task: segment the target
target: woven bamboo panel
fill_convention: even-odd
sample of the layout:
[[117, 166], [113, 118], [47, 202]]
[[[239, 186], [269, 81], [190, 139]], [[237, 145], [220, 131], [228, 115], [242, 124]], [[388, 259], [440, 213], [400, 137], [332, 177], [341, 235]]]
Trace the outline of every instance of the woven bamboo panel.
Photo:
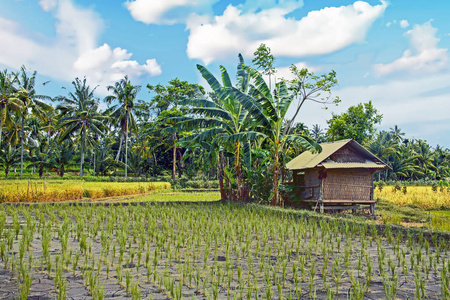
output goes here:
[[327, 170], [327, 176], [324, 180], [323, 185], [323, 194], [324, 200], [347, 200], [366, 201], [370, 201], [372, 185], [372, 176], [368, 170], [360, 170], [356, 171], [344, 170]]
[[360, 154], [349, 147], [343, 147], [331, 155], [330, 157], [333, 161], [341, 163], [350, 162], [361, 163], [365, 162], [365, 157]]
[[310, 169], [305, 171], [304, 181], [304, 185], [307, 186], [320, 186], [316, 188], [307, 189], [307, 193], [310, 193], [313, 198], [314, 199], [318, 199], [320, 192], [320, 188], [321, 180], [317, 178], [319, 174], [317, 169]]

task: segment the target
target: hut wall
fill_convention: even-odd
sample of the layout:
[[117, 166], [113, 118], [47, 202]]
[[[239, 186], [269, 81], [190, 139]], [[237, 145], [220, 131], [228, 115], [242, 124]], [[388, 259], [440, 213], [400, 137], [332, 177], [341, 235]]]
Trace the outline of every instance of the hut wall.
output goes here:
[[324, 200], [344, 200], [367, 201], [371, 201], [372, 181], [372, 175], [370, 171], [366, 169], [339, 169], [333, 170], [327, 169], [327, 176], [324, 181], [323, 186], [323, 194]]
[[304, 193], [303, 198], [308, 199], [306, 198], [317, 200], [319, 197], [321, 185], [321, 179], [317, 178], [319, 177], [319, 173], [318, 169], [308, 169], [310, 170], [305, 170], [304, 181], [306, 187], [312, 187], [310, 188], [306, 188]]

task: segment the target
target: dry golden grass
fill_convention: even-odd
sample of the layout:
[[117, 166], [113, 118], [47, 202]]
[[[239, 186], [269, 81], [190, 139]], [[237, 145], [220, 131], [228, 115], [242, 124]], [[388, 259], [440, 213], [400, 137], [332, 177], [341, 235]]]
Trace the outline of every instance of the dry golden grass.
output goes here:
[[58, 201], [75, 200], [85, 198], [95, 199], [99, 198], [115, 196], [139, 194], [144, 194], [156, 190], [167, 189], [171, 188], [170, 183], [164, 182], [140, 182], [85, 182], [81, 180], [32, 180], [28, 181], [24, 180], [2, 180], [0, 183], [0, 203], [11, 202], [39, 202]]
[[438, 190], [434, 192], [430, 186], [407, 186], [407, 192], [403, 193], [402, 191], [394, 191], [394, 186], [385, 186], [381, 192], [377, 188], [374, 194], [375, 198], [380, 198], [386, 201], [401, 205], [411, 205], [423, 208], [424, 209], [431, 209], [450, 208], [450, 193], [446, 189], [442, 191]]

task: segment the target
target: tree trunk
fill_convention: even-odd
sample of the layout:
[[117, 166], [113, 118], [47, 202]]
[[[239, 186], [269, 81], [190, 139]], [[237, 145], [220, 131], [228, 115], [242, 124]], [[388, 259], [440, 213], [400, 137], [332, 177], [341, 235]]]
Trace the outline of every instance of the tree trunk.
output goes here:
[[43, 166], [40, 166], [39, 168], [38, 175], [39, 173], [39, 178], [42, 178], [43, 174]]
[[21, 137], [21, 156], [20, 171], [20, 175], [22, 178], [23, 172], [23, 150], [24, 134], [24, 121], [25, 117], [23, 116], [22, 117]]
[[9, 171], [9, 166], [10, 168], [9, 164], [6, 164], [5, 167], [5, 178], [7, 178]]
[[96, 174], [96, 167], [95, 162], [96, 164], [95, 159], [96, 159], [95, 154], [95, 149], [93, 152], [93, 175], [95, 178]]
[[172, 180], [175, 180], [176, 172], [176, 148], [177, 150], [176, 145], [176, 141], [174, 137], [173, 155], [172, 173]]
[[117, 162], [120, 158], [120, 156], [123, 140], [123, 135], [121, 132], [119, 142], [119, 148], [115, 159]]
[[0, 125], [0, 148], [1, 150], [2, 142], [2, 131], [3, 123], [1, 120]]
[[128, 167], [127, 158], [127, 154], [128, 136], [128, 109], [126, 112], [126, 120], [125, 129], [125, 178], [127, 178], [127, 171]]
[[85, 144], [84, 137], [84, 133], [82, 130], [81, 137], [82, 141], [81, 142], [81, 151], [80, 168], [80, 177], [83, 177], [83, 170], [84, 154], [84, 142]]
[[63, 177], [64, 175], [65, 170], [64, 165], [63, 163], [60, 168], [60, 177]]
[[240, 153], [240, 142], [237, 142], [236, 144], [235, 157], [235, 163], [236, 183], [236, 196], [237, 200], [243, 200], [241, 199], [242, 195], [241, 178]]
[[127, 171], [128, 167], [127, 160], [127, 146], [128, 142], [127, 144], [128, 138], [128, 133], [126, 130], [125, 135], [125, 178], [127, 178]]
[[227, 199], [226, 194], [224, 187], [223, 175], [224, 165], [223, 155], [223, 151], [220, 151], [219, 156], [218, 173], [220, 190], [221, 198], [222, 201], [224, 201]]
[[273, 183], [272, 196], [273, 194], [272, 202], [272, 206], [276, 206], [280, 204], [279, 201], [278, 181], [279, 177], [279, 160], [278, 156], [279, 148], [279, 143], [277, 140], [276, 145], [274, 160]]

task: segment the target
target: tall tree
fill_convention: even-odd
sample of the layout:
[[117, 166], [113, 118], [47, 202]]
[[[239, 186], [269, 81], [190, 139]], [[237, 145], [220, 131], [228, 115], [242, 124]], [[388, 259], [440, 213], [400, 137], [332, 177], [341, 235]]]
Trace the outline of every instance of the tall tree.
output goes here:
[[62, 102], [57, 108], [60, 112], [60, 117], [57, 129], [64, 129], [64, 131], [59, 138], [60, 142], [68, 139], [72, 137], [79, 139], [81, 156], [80, 163], [80, 176], [83, 177], [83, 171], [84, 155], [86, 148], [86, 143], [90, 144], [94, 143], [89, 134], [92, 133], [99, 136], [103, 136], [103, 129], [105, 128], [104, 121], [108, 119], [108, 117], [99, 113], [98, 110], [98, 102], [94, 96], [95, 87], [93, 90], [86, 82], [86, 78], [83, 80], [76, 78], [72, 83], [74, 87], [75, 91], [69, 93], [68, 97], [58, 97], [58, 100]]
[[16, 77], [14, 73], [10, 73], [6, 70], [2, 70], [4, 71], [0, 71], [0, 150], [2, 145], [3, 131], [4, 126], [11, 129], [13, 121], [12, 116], [13, 112], [20, 112], [23, 108], [23, 103], [19, 99], [15, 98], [15, 89], [14, 84]]
[[255, 56], [252, 62], [257, 68], [258, 69], [262, 70], [262, 74], [267, 75], [268, 75], [269, 81], [269, 88], [271, 91], [271, 76], [276, 73], [276, 70], [274, 66], [275, 60], [274, 56], [271, 53], [271, 49], [263, 43], [262, 43], [253, 54]]
[[[193, 97], [197, 94], [204, 94], [204, 88], [196, 84], [192, 84], [187, 81], [183, 81], [177, 78], [170, 80], [167, 86], [161, 84], [155, 85], [146, 85], [150, 92], [156, 93], [150, 102], [150, 105], [156, 114], [157, 120], [157, 125], [165, 129], [164, 131], [165, 135], [170, 137], [172, 142], [172, 180], [175, 180], [177, 165], [177, 154], [179, 149], [177, 149], [177, 143], [179, 139], [180, 132], [175, 129], [176, 125], [176, 121], [175, 117], [178, 115], [183, 115], [185, 110], [183, 102]], [[179, 175], [181, 175], [179, 167]]]
[[297, 116], [305, 102], [310, 101], [320, 104], [326, 105], [333, 104], [337, 105], [342, 101], [337, 97], [332, 97], [331, 90], [333, 87], [337, 86], [338, 82], [336, 76], [336, 72], [333, 70], [326, 74], [317, 75], [305, 68], [299, 69], [294, 65], [290, 65], [290, 71], [295, 76], [293, 80], [288, 81], [289, 85], [289, 90], [293, 93], [296, 100], [296, 105], [293, 110], [294, 113], [288, 124], [284, 129], [283, 134], [289, 134], [291, 128], [296, 119]]
[[378, 113], [378, 111], [373, 105], [371, 101], [367, 103], [361, 104], [349, 107], [347, 111], [339, 115], [333, 113], [331, 119], [327, 121], [329, 128], [327, 132], [329, 138], [333, 141], [344, 139], [353, 139], [360, 143], [370, 140], [376, 132], [375, 125], [381, 123], [382, 115]]
[[135, 101], [138, 93], [141, 87], [132, 85], [127, 76], [126, 76], [118, 82], [116, 82], [114, 86], [108, 86], [107, 90], [113, 93], [105, 98], [106, 102], [110, 104], [115, 101], [119, 103], [109, 108], [106, 113], [110, 114], [113, 120], [119, 120], [122, 131], [122, 133], [125, 137], [125, 178], [127, 178], [128, 162], [128, 134], [131, 129], [136, 129], [136, 122], [134, 117]]
[[36, 94], [35, 86], [36, 82], [36, 77], [37, 73], [35, 70], [30, 77], [28, 74], [26, 68], [22, 66], [19, 77], [17, 75], [19, 88], [16, 92], [16, 98], [20, 100], [23, 104], [21, 114], [21, 151], [20, 172], [20, 176], [24, 175], [23, 174], [23, 157], [24, 135], [25, 120], [30, 110], [36, 116], [41, 119], [43, 119], [46, 111], [50, 110], [51, 106], [42, 100], [50, 100], [51, 98], [44, 95], [40, 95]]

